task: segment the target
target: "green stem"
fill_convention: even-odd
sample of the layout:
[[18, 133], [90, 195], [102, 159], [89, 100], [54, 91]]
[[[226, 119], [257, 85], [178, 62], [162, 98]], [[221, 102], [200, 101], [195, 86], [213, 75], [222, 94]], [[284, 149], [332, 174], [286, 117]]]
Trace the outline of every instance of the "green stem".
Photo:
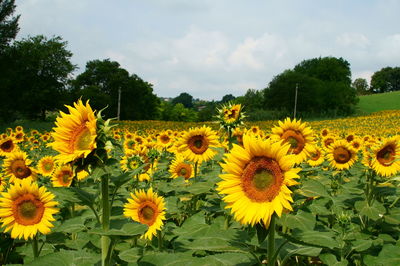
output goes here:
[[274, 213], [271, 217], [270, 226], [269, 224], [268, 243], [267, 250], [268, 262], [268, 266], [275, 266], [275, 260], [274, 256], [275, 252], [275, 215]]
[[[109, 195], [108, 191], [109, 187], [109, 178], [108, 174], [101, 176], [102, 203], [102, 226], [103, 232], [107, 232], [109, 230], [110, 220], [110, 212]], [[110, 246], [110, 238], [107, 236], [103, 235], [101, 238], [102, 262], [102, 266], [108, 265], [107, 254], [108, 256], [108, 250]]]
[[163, 244], [162, 233], [159, 229], [157, 232], [158, 244], [158, 248], [160, 252], [162, 249]]
[[32, 244], [33, 254], [34, 258], [37, 258], [39, 255], [38, 242], [37, 235], [35, 235], [32, 240]]
[[371, 202], [373, 198], [374, 188], [374, 175], [372, 172], [369, 178], [369, 187], [368, 191], [369, 191], [367, 200], [368, 204], [368, 206], [371, 206]]
[[194, 178], [196, 179], [197, 176], [198, 162], [195, 162], [194, 171]]
[[228, 129], [228, 146], [229, 150], [231, 150], [233, 145], [232, 144], [232, 133], [230, 129]]

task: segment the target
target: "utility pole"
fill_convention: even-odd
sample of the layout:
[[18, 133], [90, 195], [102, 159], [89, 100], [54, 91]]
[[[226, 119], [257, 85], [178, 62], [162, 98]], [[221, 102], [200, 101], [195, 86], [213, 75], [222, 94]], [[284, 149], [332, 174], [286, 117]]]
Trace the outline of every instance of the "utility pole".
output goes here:
[[294, 110], [294, 120], [296, 117], [297, 100], [298, 88], [298, 83], [296, 83], [295, 91], [295, 95]]
[[119, 88], [118, 91], [118, 102], [117, 117], [118, 122], [120, 119], [120, 114], [121, 98], [121, 88]]

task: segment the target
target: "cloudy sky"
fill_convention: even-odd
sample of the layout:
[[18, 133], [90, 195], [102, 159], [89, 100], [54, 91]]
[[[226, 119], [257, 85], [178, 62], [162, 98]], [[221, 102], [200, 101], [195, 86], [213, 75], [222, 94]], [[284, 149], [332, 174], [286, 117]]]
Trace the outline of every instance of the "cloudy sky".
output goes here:
[[61, 36], [68, 44], [68, 49], [73, 52], [72, 62], [79, 67], [77, 74], [84, 72], [86, 61], [109, 58], [119, 62], [122, 67], [154, 85], [154, 92], [161, 97], [174, 97], [183, 92], [188, 92], [196, 98], [221, 100], [224, 94], [243, 95], [248, 88], [259, 89], [265, 88], [272, 78], [286, 69], [292, 68], [303, 59], [328, 56], [342, 57], [350, 63], [353, 79], [361, 77], [369, 79], [374, 72], [386, 66], [400, 66], [400, 0], [338, 0], [334, 1], [296, 0], [143, 0], [16, 0], [16, 14], [21, 14], [18, 39], [40, 34], [48, 36]]

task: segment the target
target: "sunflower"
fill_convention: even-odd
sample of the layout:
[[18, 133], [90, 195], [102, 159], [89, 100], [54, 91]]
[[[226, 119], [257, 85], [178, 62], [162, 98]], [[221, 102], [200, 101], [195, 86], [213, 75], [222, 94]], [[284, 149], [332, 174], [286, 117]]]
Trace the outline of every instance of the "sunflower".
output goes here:
[[194, 177], [194, 168], [192, 164], [188, 163], [186, 163], [183, 157], [179, 156], [177, 156], [175, 160], [173, 160], [170, 166], [169, 172], [171, 173], [171, 178], [183, 177], [186, 181], [187, 180], [191, 178]]
[[53, 200], [55, 196], [44, 187], [38, 187], [37, 183], [29, 179], [25, 179], [21, 180], [16, 180], [14, 184], [11, 184], [7, 191], [2, 193], [2, 197], [0, 199], [0, 221], [6, 232], [11, 230], [11, 238], [23, 238], [26, 240], [35, 236], [39, 232], [43, 234], [47, 234], [51, 232], [50, 228], [54, 226], [50, 223], [55, 220], [52, 216], [58, 212], [58, 209], [54, 207], [59, 203]]
[[81, 171], [77, 172], [77, 180], [80, 181], [84, 180], [85, 179], [89, 176], [89, 173], [88, 172], [84, 170], [79, 170]]
[[329, 129], [325, 128], [323, 128], [320, 132], [320, 136], [323, 137], [324, 137], [328, 136], [330, 132]]
[[4, 159], [3, 168], [4, 175], [9, 178], [9, 183], [12, 183], [16, 181], [14, 180], [20, 179], [24, 179], [29, 178], [36, 179], [37, 175], [33, 168], [29, 167], [32, 162], [29, 158], [28, 160], [28, 156], [25, 152], [19, 151], [17, 151], [12, 153]]
[[3, 191], [4, 187], [6, 186], [5, 179], [4, 180], [3, 174], [0, 173], [0, 192]]
[[0, 156], [6, 156], [19, 149], [17, 145], [12, 137], [7, 137], [0, 140]]
[[56, 168], [52, 175], [51, 180], [54, 187], [69, 187], [73, 181], [74, 173], [71, 166], [66, 164], [67, 165], [61, 165]]
[[132, 171], [136, 169], [144, 163], [141, 157], [137, 155], [134, 155], [129, 153], [122, 157], [121, 156], [120, 165], [122, 170], [126, 172], [127, 171]]
[[327, 136], [322, 138], [322, 143], [323, 147], [328, 148], [329, 148], [330, 145], [336, 141], [336, 140], [335, 136], [331, 135], [329, 135]]
[[70, 106], [66, 106], [70, 113], [68, 114], [61, 112], [61, 116], [56, 119], [56, 126], [51, 134], [54, 139], [54, 142], [47, 144], [60, 153], [55, 158], [61, 163], [68, 163], [76, 159], [88, 156], [96, 147], [96, 139], [97, 135], [96, 128], [96, 124], [97, 120], [91, 107], [87, 101], [85, 106], [80, 99], [78, 102], [74, 103], [74, 107]]
[[325, 153], [323, 149], [315, 145], [315, 146], [312, 147], [310, 151], [310, 158], [307, 162], [309, 165], [314, 167], [320, 165], [324, 162]]
[[131, 198], [127, 198], [128, 202], [124, 206], [124, 215], [129, 218], [132, 218], [133, 220], [148, 226], [148, 230], [141, 238], [147, 239], [151, 240], [153, 236], [155, 236], [157, 230], [160, 230], [163, 225], [163, 220], [165, 220], [165, 202], [163, 197], [159, 196], [151, 188], [146, 192], [143, 190], [135, 190], [134, 193], [131, 193]]
[[38, 161], [37, 165], [38, 173], [39, 173], [44, 176], [51, 176], [56, 166], [56, 164], [54, 158], [51, 156], [45, 156]]
[[357, 151], [352, 147], [350, 143], [347, 142], [347, 140], [339, 140], [337, 141], [336, 141], [327, 148], [327, 159], [330, 163], [331, 166], [336, 169], [339, 170], [349, 169], [357, 160], [358, 159], [357, 155]]
[[286, 142], [290, 144], [289, 152], [295, 155], [294, 159], [296, 164], [300, 163], [307, 159], [308, 154], [308, 150], [312, 147], [314, 143], [313, 136], [313, 132], [311, 128], [305, 125], [307, 123], [303, 123], [299, 120], [294, 119], [292, 122], [290, 118], [286, 118], [283, 122], [279, 121], [279, 126], [272, 127], [272, 133], [271, 137], [275, 138], [279, 138]]
[[400, 171], [400, 148], [399, 141], [396, 137], [392, 137], [385, 140], [380, 144], [375, 146], [372, 150], [373, 154], [371, 162], [371, 166], [379, 175], [387, 177], [394, 175]]
[[168, 132], [163, 132], [159, 134], [157, 138], [157, 145], [161, 148], [166, 148], [171, 145], [173, 140], [169, 134], [166, 133]]
[[15, 143], [20, 143], [24, 141], [25, 135], [23, 131], [19, 131], [18, 133], [17, 131], [14, 137]]
[[219, 144], [218, 138], [215, 132], [208, 127], [204, 126], [200, 128], [193, 128], [188, 131], [178, 140], [177, 145], [177, 149], [184, 157], [186, 159], [193, 162], [200, 163], [204, 161], [207, 161], [214, 157], [217, 152], [212, 148], [216, 148]]
[[223, 199], [227, 204], [226, 208], [230, 208], [233, 213], [236, 220], [243, 224], [249, 224], [253, 225], [261, 221], [268, 227], [272, 216], [274, 212], [280, 217], [282, 213], [283, 209], [292, 210], [290, 202], [293, 202], [290, 191], [287, 187], [298, 184], [294, 179], [299, 177], [297, 173], [302, 169], [298, 168], [292, 168], [295, 163], [295, 155], [289, 154], [290, 144], [282, 141], [274, 142], [270, 139], [262, 140], [250, 135], [245, 135], [243, 138], [244, 147], [234, 144], [230, 153], [226, 155], [225, 163], [221, 164], [222, 168], [227, 173], [219, 175], [223, 180], [217, 183], [217, 191], [221, 194], [226, 194]]

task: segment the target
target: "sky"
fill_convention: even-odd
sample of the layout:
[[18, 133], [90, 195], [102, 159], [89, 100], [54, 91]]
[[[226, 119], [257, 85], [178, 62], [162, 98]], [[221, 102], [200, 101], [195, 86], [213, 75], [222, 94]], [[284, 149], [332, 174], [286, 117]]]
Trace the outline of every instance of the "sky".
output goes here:
[[67, 49], [74, 53], [71, 62], [79, 67], [75, 75], [84, 72], [87, 61], [109, 59], [117, 62], [128, 71], [153, 84], [154, 93], [161, 97], [175, 97], [184, 91], [196, 98], [208, 100], [220, 100], [225, 94], [244, 95], [249, 88], [258, 90], [265, 88], [272, 79], [287, 69], [291, 69], [303, 60], [324, 56], [342, 57], [350, 63], [353, 79], [365, 78], [369, 81], [373, 73], [387, 66], [400, 66], [400, 0], [337, 0], [333, 1], [297, 0], [147, 0], [16, 0], [17, 8], [15, 14], [20, 14], [18, 39], [41, 34], [48, 37], [59, 36], [68, 42]]

